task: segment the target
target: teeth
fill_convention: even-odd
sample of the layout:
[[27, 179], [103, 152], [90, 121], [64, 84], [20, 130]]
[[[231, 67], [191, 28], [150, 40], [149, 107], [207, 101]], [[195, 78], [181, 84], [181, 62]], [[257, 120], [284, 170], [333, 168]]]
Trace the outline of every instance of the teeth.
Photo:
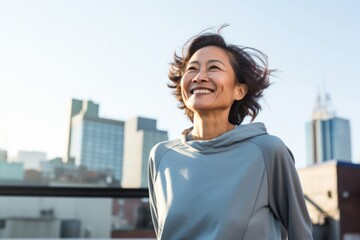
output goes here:
[[211, 90], [207, 89], [196, 89], [193, 91], [193, 94], [210, 93], [211, 93]]

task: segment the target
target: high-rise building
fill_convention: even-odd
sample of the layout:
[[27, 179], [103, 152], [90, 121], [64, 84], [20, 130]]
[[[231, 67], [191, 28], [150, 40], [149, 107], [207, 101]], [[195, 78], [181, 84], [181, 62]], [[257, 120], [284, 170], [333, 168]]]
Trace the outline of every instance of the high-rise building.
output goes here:
[[99, 105], [91, 101], [86, 101], [75, 99], [71, 99], [70, 102], [70, 113], [68, 121], [69, 121], [68, 135], [65, 162], [69, 163], [73, 163], [74, 159], [71, 158], [70, 154], [70, 150], [72, 131], [72, 118], [81, 113], [88, 115], [86, 116], [98, 117], [99, 113]]
[[91, 101], [82, 101], [73, 99], [71, 106], [71, 120], [69, 126], [69, 134], [67, 154], [67, 161], [73, 163], [78, 166], [86, 166], [88, 169], [96, 171], [109, 171], [109, 175], [110, 175], [120, 181], [121, 180], [123, 156], [124, 138], [124, 122], [116, 120], [101, 118], [98, 116], [99, 106]]
[[349, 120], [337, 117], [331, 107], [329, 94], [324, 97], [319, 95], [316, 104], [312, 120], [306, 124], [307, 158], [308, 165], [324, 162], [331, 160], [338, 160], [351, 162], [351, 145], [350, 124]]
[[139, 117], [135, 117], [125, 122], [125, 140], [123, 170], [122, 187], [131, 188], [147, 187], [147, 168], [149, 155], [151, 150], [154, 145], [160, 142], [168, 139], [167, 131], [158, 130], [156, 126], [156, 120], [152, 119], [145, 118]]

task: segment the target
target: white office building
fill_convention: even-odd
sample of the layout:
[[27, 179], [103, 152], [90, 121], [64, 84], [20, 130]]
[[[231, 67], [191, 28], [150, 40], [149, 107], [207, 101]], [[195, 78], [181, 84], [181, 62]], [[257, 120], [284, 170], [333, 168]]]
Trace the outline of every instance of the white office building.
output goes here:
[[125, 122], [125, 131], [124, 152], [123, 167], [122, 180], [121, 187], [128, 188], [143, 188], [147, 187], [147, 172], [148, 160], [150, 152], [153, 146], [159, 142], [164, 141], [168, 139], [167, 131], [158, 130], [156, 126], [156, 120], [152, 119], [145, 118], [139, 117], [135, 117]]

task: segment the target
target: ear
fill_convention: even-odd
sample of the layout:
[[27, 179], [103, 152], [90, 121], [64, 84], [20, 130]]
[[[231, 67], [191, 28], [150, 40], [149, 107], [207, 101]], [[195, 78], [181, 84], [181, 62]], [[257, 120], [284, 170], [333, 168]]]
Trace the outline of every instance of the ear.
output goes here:
[[243, 83], [239, 84], [238, 83], [235, 87], [235, 92], [234, 99], [238, 101], [244, 98], [246, 95], [248, 91], [248, 87], [247, 84]]

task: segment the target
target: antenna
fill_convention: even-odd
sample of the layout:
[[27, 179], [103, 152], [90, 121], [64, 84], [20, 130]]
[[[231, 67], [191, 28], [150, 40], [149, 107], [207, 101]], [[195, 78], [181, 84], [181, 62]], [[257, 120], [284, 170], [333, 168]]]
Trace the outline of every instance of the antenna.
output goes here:
[[315, 106], [313, 112], [313, 120], [323, 119], [323, 102], [321, 90], [321, 87], [318, 87], [318, 93], [316, 99]]
[[331, 116], [331, 117], [335, 117], [336, 116], [336, 112], [334, 108], [332, 103], [330, 94], [328, 93], [326, 93], [325, 98], [326, 104], [328, 111]]
[[335, 116], [336, 112], [333, 107], [330, 94], [326, 91], [325, 85], [325, 81], [323, 78], [323, 88], [319, 87], [318, 88], [318, 92], [314, 109], [313, 116], [312, 116], [314, 120], [323, 119], [328, 119]]

